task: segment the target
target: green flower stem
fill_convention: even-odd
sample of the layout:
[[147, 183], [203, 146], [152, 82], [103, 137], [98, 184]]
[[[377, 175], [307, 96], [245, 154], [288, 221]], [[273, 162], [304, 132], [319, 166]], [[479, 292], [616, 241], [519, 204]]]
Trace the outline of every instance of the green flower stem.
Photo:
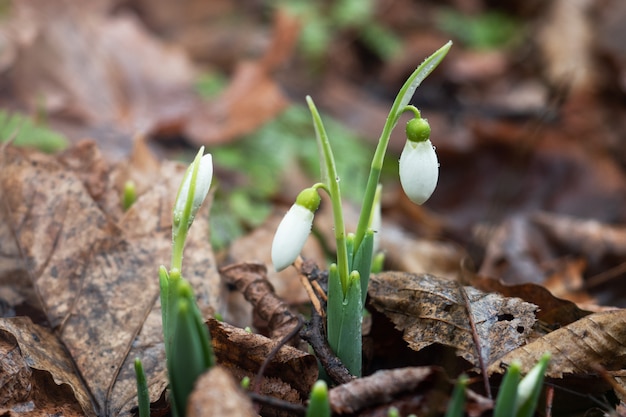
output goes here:
[[384, 158], [392, 132], [405, 108], [408, 104], [417, 88], [421, 83], [438, 65], [450, 49], [452, 42], [448, 42], [442, 47], [430, 56], [417, 68], [407, 80], [399, 92], [395, 99], [384, 126], [373, 158], [367, 184], [355, 238], [355, 250], [358, 250], [368, 228], [370, 218], [374, 203], [376, 189], [379, 182]]
[[[186, 172], [185, 177], [191, 174], [191, 180], [189, 186], [188, 198], [185, 204], [182, 216], [175, 216], [173, 220], [173, 240], [172, 249], [171, 270], [176, 269], [182, 272], [182, 266], [183, 252], [188, 231], [193, 220], [192, 215], [192, 210], [198, 173], [200, 165], [200, 162], [205, 148], [201, 147], [192, 164], [193, 170]], [[185, 178], [182, 179], [184, 184]]]
[[331, 201], [334, 220], [335, 235], [337, 250], [337, 263], [338, 271], [344, 296], [347, 290], [349, 270], [347, 249], [346, 242], [346, 234], [341, 202], [341, 196], [338, 177], [334, 158], [327, 135], [320, 116], [311, 97], [307, 95], [306, 100], [312, 115], [317, 136], [324, 158], [327, 173], [326, 183]]
[[180, 271], [176, 269], [172, 269], [169, 273], [167, 288], [167, 292], [165, 295], [166, 301], [163, 326], [164, 338], [166, 354], [166, 359], [171, 360], [173, 340], [176, 323], [176, 315], [178, 306], [179, 292], [179, 287], [183, 279], [180, 274]]

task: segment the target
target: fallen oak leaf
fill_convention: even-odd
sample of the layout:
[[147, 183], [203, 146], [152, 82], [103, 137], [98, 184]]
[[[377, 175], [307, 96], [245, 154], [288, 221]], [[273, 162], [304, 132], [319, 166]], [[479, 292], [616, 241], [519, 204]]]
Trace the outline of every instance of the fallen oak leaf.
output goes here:
[[[537, 307], [518, 298], [509, 298], [493, 293], [485, 293], [469, 286], [462, 287], [460, 283], [442, 279], [426, 274], [415, 274], [396, 272], [387, 272], [372, 275], [368, 291], [371, 305], [390, 319], [399, 331], [403, 331], [403, 338], [411, 349], [418, 351], [434, 343], [450, 346], [456, 349], [457, 354], [475, 366], [480, 366], [481, 358], [483, 363], [490, 364], [510, 351], [526, 343], [536, 320], [535, 315]], [[466, 304], [461, 288], [465, 290], [470, 305]], [[477, 335], [473, 334], [471, 322], [475, 324]], [[475, 337], [480, 341], [480, 346], [476, 346]]]
[[[0, 412], [4, 408], [17, 408], [24, 404], [33, 403], [30, 415], [54, 415], [60, 412], [68, 416], [95, 416], [89, 393], [76, 373], [71, 359], [63, 346], [52, 332], [45, 328], [32, 323], [29, 317], [16, 317], [12, 318], [0, 318], [0, 369], [2, 369], [2, 383], [0, 387]], [[43, 385], [47, 375], [53, 380], [53, 384]], [[41, 373], [46, 375], [37, 375], [37, 371]]]
[[[161, 328], [157, 266], [169, 262], [171, 241], [171, 209], [176, 191], [173, 187], [182, 177], [185, 168], [176, 164], [163, 164], [154, 178], [166, 177], [167, 181], [157, 181], [116, 224], [92, 197], [78, 175], [54, 157], [21, 151], [8, 147], [1, 156], [3, 168], [0, 172], [0, 191], [3, 205], [0, 220], [9, 226], [11, 235], [1, 237], [15, 240], [25, 263], [25, 274], [29, 277], [49, 321], [67, 348], [92, 396], [96, 413], [109, 416], [128, 414], [136, 402], [132, 361], [137, 357], [143, 358], [149, 382], [151, 400], [158, 399], [167, 385]], [[192, 281], [202, 313], [207, 316], [220, 308], [220, 281], [209, 244], [207, 218], [207, 204], [190, 232], [184, 274]], [[105, 194], [116, 193], [110, 187]]]
[[561, 378], [565, 375], [575, 375], [584, 376], [597, 373], [598, 365], [609, 371], [620, 370], [626, 368], [626, 310], [612, 311], [592, 314], [552, 332], [528, 344], [511, 351], [491, 364], [488, 369], [489, 374], [504, 372], [505, 366], [515, 360], [521, 361], [522, 373], [527, 372], [536, 364], [543, 353], [548, 352], [552, 354], [546, 373], [549, 378]]

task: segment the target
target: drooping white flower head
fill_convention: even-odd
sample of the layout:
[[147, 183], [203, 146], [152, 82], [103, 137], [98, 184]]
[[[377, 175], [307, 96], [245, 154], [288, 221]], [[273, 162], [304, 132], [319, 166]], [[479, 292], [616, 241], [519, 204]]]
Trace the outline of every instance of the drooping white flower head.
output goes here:
[[[203, 146], [194, 160], [187, 169], [182, 183], [179, 189], [173, 212], [175, 218], [182, 218], [188, 199], [192, 200], [191, 206], [190, 219], [192, 221], [207, 195], [212, 181], [213, 172], [212, 155], [210, 154], [202, 155], [204, 148]], [[197, 163], [198, 167], [193, 195], [190, 195], [191, 184], [193, 171]]]
[[411, 201], [419, 205], [423, 204], [431, 196], [435, 189], [438, 181], [439, 165], [435, 150], [431, 142], [428, 138], [430, 133], [430, 127], [425, 119], [418, 118], [410, 120], [407, 126], [407, 141], [400, 158], [399, 169], [400, 180], [403, 189]]
[[309, 188], [302, 191], [298, 196], [295, 203], [290, 209], [284, 217], [278, 227], [274, 237], [271, 252], [272, 263], [277, 271], [281, 271], [293, 263], [299, 255], [311, 231], [314, 215], [320, 203], [320, 198], [316, 189]]

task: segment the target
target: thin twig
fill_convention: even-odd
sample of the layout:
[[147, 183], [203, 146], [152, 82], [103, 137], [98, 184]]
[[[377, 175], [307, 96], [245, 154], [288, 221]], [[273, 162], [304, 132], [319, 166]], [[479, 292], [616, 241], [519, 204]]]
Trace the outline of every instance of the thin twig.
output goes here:
[[269, 353], [265, 359], [255, 377], [253, 388], [253, 392], [259, 392], [262, 379], [264, 372], [268, 365], [274, 358], [280, 349], [284, 346], [299, 333], [303, 325], [303, 319], [299, 316], [295, 316], [298, 321], [297, 325], [293, 329], [279, 341]]
[[482, 348], [480, 340], [473, 317], [472, 310], [469, 298], [465, 289], [462, 285], [459, 285], [461, 295], [462, 295], [467, 313], [471, 329], [472, 335], [476, 349], [478, 357], [479, 364], [484, 383], [486, 393], [489, 399], [492, 399], [491, 389], [489, 384], [489, 380], [485, 363], [482, 354]]
[[295, 416], [304, 416], [306, 413], [306, 408], [302, 405], [293, 403], [273, 397], [269, 396], [262, 395], [254, 392], [247, 392], [248, 395], [254, 402], [274, 408], [286, 411]]

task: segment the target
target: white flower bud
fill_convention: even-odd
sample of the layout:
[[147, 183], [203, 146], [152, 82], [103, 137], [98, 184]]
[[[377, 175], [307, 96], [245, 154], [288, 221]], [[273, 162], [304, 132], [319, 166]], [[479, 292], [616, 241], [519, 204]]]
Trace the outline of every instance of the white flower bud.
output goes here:
[[[192, 198], [192, 207], [190, 215], [192, 221], [199, 208], [202, 204], [208, 193], [212, 181], [213, 171], [212, 157], [210, 153], [202, 156], [198, 161], [197, 157], [192, 164], [188, 168], [182, 183], [180, 187], [174, 208], [174, 218], [181, 218], [184, 212], [188, 199]], [[193, 170], [195, 163], [199, 163], [196, 179], [195, 187], [193, 196], [189, 196]], [[202, 148], [200, 152], [204, 150]]]
[[407, 140], [403, 151], [400, 158], [399, 169], [400, 180], [403, 189], [411, 201], [417, 204], [423, 204], [433, 193], [438, 181], [439, 163], [433, 146], [430, 140], [425, 140], [417, 142]]
[[278, 227], [273, 240], [271, 255], [273, 264], [276, 270], [280, 271], [286, 268], [293, 263], [300, 253], [312, 228], [314, 213], [308, 209], [295, 203], [290, 209], [282, 220]]

